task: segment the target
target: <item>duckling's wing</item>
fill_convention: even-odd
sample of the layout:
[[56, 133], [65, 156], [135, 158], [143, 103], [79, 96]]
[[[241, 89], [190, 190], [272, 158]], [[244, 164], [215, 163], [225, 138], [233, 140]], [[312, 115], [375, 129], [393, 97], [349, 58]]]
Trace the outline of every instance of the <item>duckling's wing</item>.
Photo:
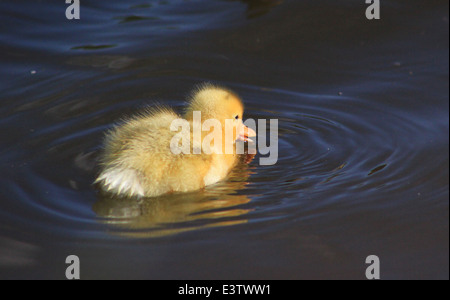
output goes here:
[[132, 196], [145, 196], [147, 188], [145, 182], [154, 178], [145, 178], [146, 174], [144, 167], [145, 160], [154, 161], [160, 161], [160, 151], [161, 145], [169, 145], [171, 137], [170, 133], [170, 125], [173, 120], [180, 118], [172, 109], [162, 106], [155, 106], [146, 109], [139, 114], [125, 120], [123, 120], [123, 124], [118, 126], [109, 132], [106, 138], [104, 153], [102, 159], [103, 170], [95, 182], [101, 185], [103, 189], [114, 194]]

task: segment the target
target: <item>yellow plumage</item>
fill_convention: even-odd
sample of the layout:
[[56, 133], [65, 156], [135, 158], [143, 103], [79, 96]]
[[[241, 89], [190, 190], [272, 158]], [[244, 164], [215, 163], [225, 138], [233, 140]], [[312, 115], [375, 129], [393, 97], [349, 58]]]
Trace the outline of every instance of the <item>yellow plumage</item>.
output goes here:
[[[224, 179], [237, 162], [236, 154], [192, 154], [192, 148], [196, 146], [193, 137], [193, 111], [200, 111], [202, 115], [202, 121], [213, 118], [218, 120], [225, 128], [225, 120], [240, 117], [236, 121], [233, 142], [245, 127], [242, 123], [243, 107], [242, 102], [237, 95], [228, 90], [205, 83], [194, 91], [186, 109], [183, 117], [179, 115], [169, 108], [161, 107], [150, 109], [126, 121], [109, 132], [106, 137], [104, 149], [101, 159], [101, 172], [96, 181], [104, 191], [123, 196], [138, 196], [151, 197], [173, 192], [188, 192], [197, 190]], [[173, 154], [170, 147], [171, 141], [176, 133], [170, 130], [171, 123], [177, 119], [186, 119], [190, 125], [190, 132], [186, 133], [191, 146], [191, 154]], [[246, 136], [254, 136], [253, 132], [246, 131]], [[202, 132], [202, 140], [209, 132]], [[223, 142], [222, 149], [226, 148], [226, 142]], [[218, 147], [211, 143], [211, 148]]]

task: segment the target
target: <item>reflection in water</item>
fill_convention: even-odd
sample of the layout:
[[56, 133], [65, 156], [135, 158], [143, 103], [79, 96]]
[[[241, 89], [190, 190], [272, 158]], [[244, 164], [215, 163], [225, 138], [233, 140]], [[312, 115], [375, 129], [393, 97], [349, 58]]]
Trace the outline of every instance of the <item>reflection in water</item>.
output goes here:
[[126, 16], [114, 17], [114, 19], [119, 20], [119, 22], [120, 24], [125, 23], [141, 21], [152, 20], [157, 20], [160, 18], [154, 17], [149, 17], [133, 15], [129, 15], [131, 16]]
[[247, 18], [253, 18], [258, 17], [267, 13], [274, 7], [283, 3], [283, 0], [241, 0], [239, 1], [247, 3], [248, 7], [247, 8]]
[[82, 46], [76, 46], [71, 48], [71, 50], [101, 50], [105, 49], [112, 48], [116, 47], [118, 45], [84, 45]]
[[93, 206], [93, 210], [104, 223], [117, 226], [120, 231], [120, 235], [139, 238], [164, 236], [206, 227], [227, 226], [248, 222], [243, 216], [252, 210], [238, 207], [251, 201], [248, 196], [238, 194], [248, 183], [247, 181], [251, 173], [247, 164], [252, 160], [253, 156], [248, 154], [242, 156], [238, 165], [229, 176], [228, 180], [209, 187], [201, 191], [191, 193], [167, 195], [159, 197], [138, 199], [134, 198], [121, 198], [107, 194], [102, 194], [99, 199]]
[[4, 237], [0, 237], [0, 268], [5, 267], [10, 267], [17, 266], [23, 267], [25, 266], [36, 265], [36, 258], [40, 250], [38, 247], [28, 243], [18, 241]]
[[[126, 56], [112, 55], [87, 55], [85, 56], [79, 56], [71, 57], [67, 62], [68, 64], [78, 66], [93, 67], [97, 68], [104, 67], [111, 69], [122, 69], [127, 67], [131, 65], [135, 60], [131, 58]], [[79, 46], [72, 49], [82, 49], [87, 50], [84, 48], [90, 46]], [[88, 50], [96, 50], [91, 48]]]
[[383, 164], [371, 170], [369, 174], [367, 175], [370, 176], [384, 169], [387, 165], [388, 164]]

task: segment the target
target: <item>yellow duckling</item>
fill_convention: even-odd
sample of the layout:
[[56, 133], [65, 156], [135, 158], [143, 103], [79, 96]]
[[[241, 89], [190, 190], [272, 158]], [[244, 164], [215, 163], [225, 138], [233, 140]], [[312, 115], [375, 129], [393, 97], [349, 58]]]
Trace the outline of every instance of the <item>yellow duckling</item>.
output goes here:
[[[152, 109], [127, 121], [122, 125], [115, 128], [107, 134], [104, 151], [101, 160], [101, 172], [96, 181], [103, 190], [121, 196], [129, 196], [152, 197], [175, 192], [188, 192], [198, 190], [223, 180], [228, 174], [238, 161], [234, 145], [237, 140], [248, 141], [256, 135], [255, 131], [245, 126], [242, 120], [244, 109], [241, 99], [232, 91], [209, 84], [205, 84], [193, 91], [183, 118], [169, 108], [160, 107]], [[201, 122], [212, 119], [217, 120], [223, 129], [231, 124], [233, 135], [231, 139], [225, 136], [226, 130], [221, 130], [223, 139], [219, 142], [214, 138], [206, 145], [208, 149], [204, 149], [204, 140], [217, 127], [212, 127], [210, 131], [201, 131], [200, 135], [196, 137], [195, 128], [202, 128], [195, 116], [201, 113]], [[171, 145], [176, 134], [183, 140], [189, 141], [188, 153], [175, 154]], [[181, 119], [190, 126], [190, 130], [173, 131], [173, 121]], [[197, 152], [203, 144], [203, 151]]]

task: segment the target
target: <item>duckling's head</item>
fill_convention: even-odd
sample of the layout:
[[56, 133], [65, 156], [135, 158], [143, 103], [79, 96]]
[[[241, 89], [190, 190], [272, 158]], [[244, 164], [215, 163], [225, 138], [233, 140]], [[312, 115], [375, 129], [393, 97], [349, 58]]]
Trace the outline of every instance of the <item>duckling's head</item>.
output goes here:
[[218, 120], [224, 129], [230, 125], [233, 126], [233, 141], [239, 140], [246, 141], [252, 141], [248, 138], [256, 136], [256, 132], [243, 124], [244, 104], [238, 95], [232, 91], [225, 88], [207, 83], [200, 86], [193, 92], [190, 98], [186, 112], [184, 117], [189, 121], [193, 120], [194, 112], [201, 112], [201, 119], [202, 123], [206, 120]]

